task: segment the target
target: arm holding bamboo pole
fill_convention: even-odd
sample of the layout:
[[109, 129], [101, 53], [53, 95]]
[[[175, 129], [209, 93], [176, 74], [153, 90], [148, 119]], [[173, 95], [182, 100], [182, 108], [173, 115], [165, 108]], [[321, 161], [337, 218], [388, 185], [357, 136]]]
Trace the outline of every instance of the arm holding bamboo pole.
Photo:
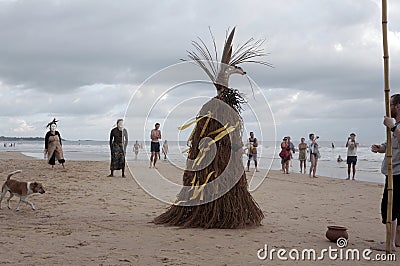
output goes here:
[[383, 123], [392, 133], [393, 131], [393, 136], [398, 139], [400, 139], [400, 129], [398, 127], [398, 123], [400, 123], [400, 121], [397, 121], [391, 117], [389, 117], [385, 116], [384, 119]]
[[[386, 151], [387, 165], [387, 171], [388, 171], [386, 180], [385, 189], [387, 201], [386, 211], [387, 215], [386, 220], [386, 253], [390, 253], [394, 250], [394, 246], [393, 231], [396, 232], [395, 228], [397, 224], [396, 222], [394, 227], [392, 227], [392, 218], [393, 196], [393, 184], [392, 161], [392, 148], [391, 129], [387, 127], [386, 133], [387, 139], [387, 147]], [[382, 23], [383, 43], [384, 75], [384, 86], [385, 104], [386, 116], [389, 117], [391, 116], [391, 100], [389, 97], [390, 90], [389, 81], [389, 54], [388, 49], [387, 26], [387, 0], [382, 0]]]
[[[371, 247], [374, 249], [381, 250], [385, 250], [388, 252], [392, 252], [395, 248], [400, 246], [400, 231], [397, 225], [400, 218], [400, 148], [400, 94], [395, 94], [390, 97], [389, 107], [390, 105], [389, 114], [391, 116], [384, 116], [383, 123], [390, 135], [390, 143], [388, 142], [379, 145], [377, 144], [372, 145], [371, 152], [386, 153], [381, 170], [386, 177], [385, 183], [385, 187], [382, 198], [381, 207], [382, 221], [387, 227], [387, 234], [386, 243], [390, 247]], [[392, 177], [391, 184], [389, 182]]]

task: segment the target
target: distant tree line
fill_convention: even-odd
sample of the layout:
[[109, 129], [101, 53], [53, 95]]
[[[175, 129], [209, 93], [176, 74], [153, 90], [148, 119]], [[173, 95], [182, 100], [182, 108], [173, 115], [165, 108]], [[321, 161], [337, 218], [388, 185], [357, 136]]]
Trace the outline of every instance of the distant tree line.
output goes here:
[[10, 137], [0, 136], [0, 141], [14, 142], [23, 141], [44, 141], [44, 138], [42, 137]]

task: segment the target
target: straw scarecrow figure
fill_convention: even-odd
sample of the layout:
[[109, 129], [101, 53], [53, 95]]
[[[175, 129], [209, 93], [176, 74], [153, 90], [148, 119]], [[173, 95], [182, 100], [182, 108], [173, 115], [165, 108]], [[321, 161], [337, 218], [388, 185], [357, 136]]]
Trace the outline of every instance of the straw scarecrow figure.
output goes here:
[[195, 52], [188, 52], [188, 57], [206, 73], [217, 89], [217, 96], [203, 105], [195, 120], [179, 129], [183, 130], [194, 124], [194, 128], [188, 141], [189, 145], [187, 162], [183, 177], [183, 187], [178, 195], [176, 200], [167, 211], [154, 219], [155, 224], [165, 224], [173, 226], [211, 228], [242, 228], [260, 225], [264, 217], [263, 213], [249, 192], [242, 159], [243, 151], [242, 135], [243, 129], [243, 122], [240, 115], [241, 107], [245, 100], [238, 90], [227, 87], [230, 75], [235, 74], [245, 75], [246, 73], [238, 64], [249, 62], [270, 65], [262, 61], [255, 61], [254, 58], [265, 56], [261, 47], [264, 42], [251, 39], [234, 51], [232, 45], [235, 29], [234, 27], [226, 39], [222, 55], [219, 61], [214, 36], [211, 34], [214, 46], [214, 57], [203, 41], [192, 41]]

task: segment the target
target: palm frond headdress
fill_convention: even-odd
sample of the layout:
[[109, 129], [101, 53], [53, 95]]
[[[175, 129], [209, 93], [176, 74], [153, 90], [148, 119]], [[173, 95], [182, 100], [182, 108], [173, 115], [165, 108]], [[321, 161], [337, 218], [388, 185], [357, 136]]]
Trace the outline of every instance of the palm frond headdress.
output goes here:
[[55, 117], [52, 121], [47, 124], [46, 128], [50, 127], [52, 124], [58, 125], [56, 124], [58, 121], [58, 119], [57, 121]]
[[234, 49], [232, 44], [235, 31], [235, 26], [226, 37], [224, 46], [221, 58], [218, 58], [218, 53], [215, 39], [210, 29], [210, 33], [213, 44], [213, 54], [202, 39], [198, 36], [198, 41], [191, 41], [195, 51], [188, 51], [188, 57], [202, 69], [209, 77], [216, 87], [218, 94], [219, 95], [223, 89], [228, 88], [229, 76], [233, 74], [240, 74], [244, 75], [247, 73], [238, 65], [245, 63], [256, 63], [272, 67], [272, 65], [267, 62], [255, 59], [268, 55], [264, 52], [263, 45], [265, 40], [256, 40], [251, 38], [241, 45], [236, 49]]

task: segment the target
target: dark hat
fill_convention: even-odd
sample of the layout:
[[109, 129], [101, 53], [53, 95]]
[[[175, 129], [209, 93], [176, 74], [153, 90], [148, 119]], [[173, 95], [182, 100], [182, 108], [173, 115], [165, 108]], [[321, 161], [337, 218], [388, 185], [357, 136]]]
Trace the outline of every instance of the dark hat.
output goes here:
[[52, 125], [53, 124], [57, 125], [55, 124], [59, 121], [55, 119], [57, 118], [54, 118], [53, 121], [49, 122], [46, 127], [46, 128]]
[[351, 133], [350, 136], [356, 136], [356, 134], [355, 133]]

